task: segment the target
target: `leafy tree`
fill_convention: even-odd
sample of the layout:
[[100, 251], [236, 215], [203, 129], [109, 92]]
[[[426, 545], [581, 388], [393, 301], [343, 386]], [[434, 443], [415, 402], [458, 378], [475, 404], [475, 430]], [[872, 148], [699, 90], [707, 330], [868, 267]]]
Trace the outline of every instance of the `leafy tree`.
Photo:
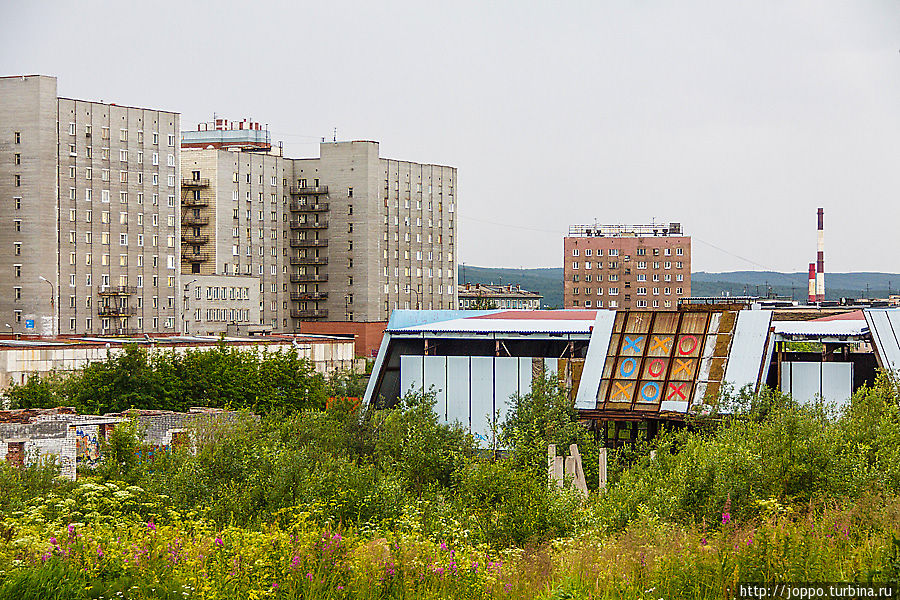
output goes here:
[[435, 395], [431, 392], [412, 392], [403, 397], [398, 408], [386, 410], [379, 414], [379, 420], [376, 425], [379, 431], [375, 449], [376, 457], [383, 469], [397, 473], [417, 496], [421, 496], [426, 486], [431, 482], [447, 486], [451, 475], [460, 460], [474, 451], [474, 443], [470, 434], [458, 425], [447, 425], [439, 423], [435, 409]]
[[547, 452], [549, 444], [556, 444], [558, 453], [568, 453], [570, 444], [577, 444], [583, 459], [583, 467], [589, 488], [598, 485], [598, 445], [593, 436], [578, 420], [574, 404], [562, 383], [553, 374], [543, 378], [536, 378], [529, 394], [513, 396], [511, 406], [501, 427], [501, 442], [509, 449], [511, 462], [517, 467], [525, 470], [534, 476], [547, 478]]
[[143, 466], [140, 460], [140, 452], [143, 448], [142, 435], [136, 418], [134, 417], [115, 425], [105, 438], [101, 438], [101, 462], [98, 473], [103, 479], [121, 481], [134, 485], [141, 477], [143, 473]]

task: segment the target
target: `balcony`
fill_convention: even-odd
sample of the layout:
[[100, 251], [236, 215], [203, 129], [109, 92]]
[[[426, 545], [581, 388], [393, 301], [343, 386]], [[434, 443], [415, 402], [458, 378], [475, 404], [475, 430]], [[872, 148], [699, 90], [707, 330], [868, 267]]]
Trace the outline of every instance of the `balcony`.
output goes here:
[[212, 259], [209, 253], [182, 253], [182, 261], [193, 263], [206, 262]]
[[310, 204], [294, 202], [290, 202], [290, 210], [296, 212], [324, 212], [329, 210], [329, 203], [325, 202]]
[[290, 239], [290, 246], [293, 248], [322, 248], [328, 246], [328, 240], [320, 240], [298, 239]]
[[291, 318], [310, 319], [327, 318], [328, 314], [328, 310], [324, 309], [312, 310], [300, 310], [292, 309], [290, 313]]
[[301, 274], [303, 275], [293, 274], [290, 277], [291, 283], [323, 283], [328, 281], [328, 276], [324, 274], [317, 275]]
[[99, 306], [97, 309], [97, 315], [101, 317], [117, 317], [130, 316], [136, 314], [136, 307], [120, 306]]
[[202, 235], [182, 234], [182, 244], [188, 244], [195, 245], [204, 244], [208, 242], [210, 237], [209, 235]]
[[290, 257], [290, 265], [325, 265], [328, 263], [328, 259], [325, 257]]
[[182, 179], [182, 188], [200, 188], [209, 187], [210, 183], [209, 178], [202, 178], [196, 179], [192, 178], [190, 179]]
[[209, 217], [204, 217], [188, 216], [182, 218], [182, 224], [189, 226], [203, 226], [208, 225], [210, 220]]
[[319, 301], [327, 299], [328, 293], [326, 292], [294, 292], [290, 294], [291, 301]]
[[328, 188], [327, 184], [322, 186], [304, 187], [292, 186], [290, 189], [290, 195], [328, 195]]
[[315, 230], [326, 229], [328, 226], [328, 221], [315, 223], [316, 222], [303, 222], [296, 220], [292, 220], [290, 223], [290, 229], [309, 230]]
[[182, 206], [191, 207], [205, 207], [209, 205], [209, 199], [197, 198], [190, 197], [188, 198], [182, 198]]
[[134, 286], [101, 286], [98, 291], [98, 295], [103, 296], [125, 296], [137, 293], [137, 288]]

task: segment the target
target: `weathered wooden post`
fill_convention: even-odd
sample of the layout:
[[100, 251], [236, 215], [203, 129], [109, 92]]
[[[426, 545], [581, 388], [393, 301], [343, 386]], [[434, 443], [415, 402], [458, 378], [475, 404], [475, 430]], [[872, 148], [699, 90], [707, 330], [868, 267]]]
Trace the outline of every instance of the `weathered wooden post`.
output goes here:
[[604, 447], [599, 450], [599, 490], [605, 490], [608, 481], [607, 476], [607, 448]]
[[[566, 460], [566, 468], [567, 474], [571, 474], [573, 478], [573, 485], [585, 496], [589, 495], [583, 469], [582, 459], [576, 444], [570, 444], [570, 455]], [[571, 460], [571, 470], [569, 466]]]

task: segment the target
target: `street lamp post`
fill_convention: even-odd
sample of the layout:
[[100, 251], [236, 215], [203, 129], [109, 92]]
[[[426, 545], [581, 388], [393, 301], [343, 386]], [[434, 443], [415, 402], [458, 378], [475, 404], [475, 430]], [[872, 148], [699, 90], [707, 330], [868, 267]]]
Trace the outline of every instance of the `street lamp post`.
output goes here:
[[55, 287], [53, 283], [48, 279], [43, 276], [39, 276], [39, 280], [46, 282], [50, 286], [51, 290], [50, 302], [51, 322], [51, 336], [55, 335], [58, 329], [56, 321], [55, 300]]
[[420, 308], [420, 291], [418, 290], [418, 286], [415, 287], [410, 289], [416, 294], [416, 309], [419, 310]]

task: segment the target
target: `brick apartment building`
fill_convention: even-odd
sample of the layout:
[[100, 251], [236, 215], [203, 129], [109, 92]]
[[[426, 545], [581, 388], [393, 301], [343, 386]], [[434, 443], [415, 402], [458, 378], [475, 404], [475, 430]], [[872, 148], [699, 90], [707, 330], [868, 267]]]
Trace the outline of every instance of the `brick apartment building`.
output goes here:
[[676, 309], [679, 298], [691, 296], [691, 237], [683, 235], [680, 223], [647, 225], [578, 225], [570, 227], [568, 236], [564, 237], [564, 308], [613, 309]]

